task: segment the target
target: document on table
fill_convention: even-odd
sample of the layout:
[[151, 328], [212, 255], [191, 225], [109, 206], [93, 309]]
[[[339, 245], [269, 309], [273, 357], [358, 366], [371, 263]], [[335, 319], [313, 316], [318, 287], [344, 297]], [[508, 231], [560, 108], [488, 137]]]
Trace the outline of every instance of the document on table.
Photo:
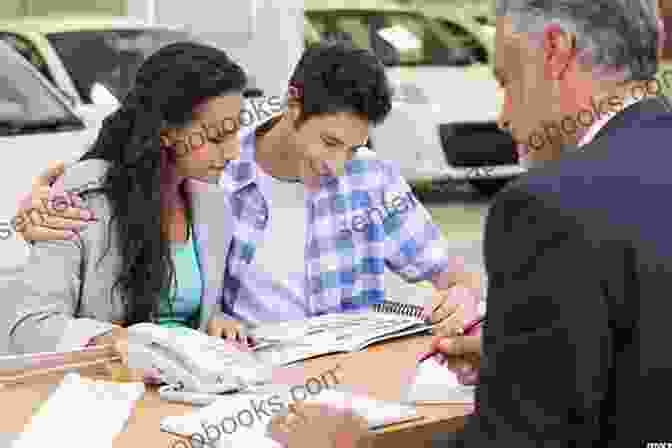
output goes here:
[[389, 339], [423, 332], [431, 328], [421, 319], [396, 314], [371, 311], [355, 312], [327, 314], [303, 320], [268, 324], [263, 325], [251, 331], [253, 337], [262, 341], [273, 341], [277, 343], [255, 351], [261, 360], [275, 366], [285, 365], [312, 357], [331, 353], [359, 351], [374, 343]]
[[111, 448], [114, 437], [122, 430], [131, 414], [137, 400], [141, 398], [145, 390], [144, 383], [117, 383], [85, 379], [76, 373], [68, 373], [59, 386], [33, 416], [30, 423], [18, 439], [12, 443], [11, 448], [29, 448], [53, 446], [66, 446], [70, 448], [88, 448], [93, 447]]
[[433, 358], [429, 358], [418, 365], [415, 377], [408, 390], [407, 395], [407, 402], [418, 405], [446, 402], [469, 403], [473, 403], [475, 399], [475, 386], [463, 385], [459, 383], [456, 373], [445, 366], [440, 364]]
[[[283, 412], [291, 401], [290, 386], [275, 393], [240, 393], [230, 397], [222, 398], [214, 403], [191, 414], [163, 418], [160, 424], [161, 430], [193, 438], [193, 440], [203, 440], [214, 448], [235, 448], [239, 447], [270, 448], [282, 448], [278, 443], [266, 436], [267, 427], [273, 415]], [[370, 430], [401, 422], [419, 418], [414, 406], [391, 402], [385, 402], [329, 388], [305, 401], [326, 404], [335, 409], [350, 409], [367, 420]]]

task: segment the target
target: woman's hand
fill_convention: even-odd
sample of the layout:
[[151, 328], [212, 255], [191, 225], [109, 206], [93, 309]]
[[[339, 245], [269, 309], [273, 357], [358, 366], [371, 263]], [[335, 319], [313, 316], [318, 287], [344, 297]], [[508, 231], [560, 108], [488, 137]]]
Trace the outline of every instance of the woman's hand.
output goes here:
[[51, 162], [50, 167], [33, 179], [33, 186], [30, 194], [22, 200], [16, 215], [12, 221], [15, 231], [20, 234], [25, 241], [64, 240], [74, 238], [75, 233], [86, 227], [90, 221], [94, 219], [93, 214], [89, 211], [83, 208], [81, 198], [74, 194], [64, 193], [60, 194], [50, 185], [65, 172], [64, 162]]
[[234, 319], [220, 316], [215, 316], [210, 319], [207, 328], [207, 334], [211, 336], [221, 337], [244, 344], [249, 345], [253, 343], [252, 339], [248, 334], [245, 325], [241, 322]]

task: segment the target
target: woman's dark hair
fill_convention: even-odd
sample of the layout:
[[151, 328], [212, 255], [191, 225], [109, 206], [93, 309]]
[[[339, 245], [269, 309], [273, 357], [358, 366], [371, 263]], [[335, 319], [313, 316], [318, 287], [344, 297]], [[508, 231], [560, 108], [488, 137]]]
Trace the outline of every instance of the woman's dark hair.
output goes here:
[[353, 112], [363, 117], [374, 125], [381, 124], [391, 109], [391, 101], [392, 93], [385, 72], [385, 68], [377, 57], [370, 51], [354, 47], [351, 43], [344, 41], [322, 42], [307, 48], [300, 59], [290, 80], [290, 84], [301, 89], [302, 115], [299, 121], [303, 122], [309, 119], [311, 115], [344, 112]]
[[163, 127], [184, 127], [194, 119], [193, 108], [209, 98], [227, 94], [242, 93], [248, 81], [245, 72], [222, 51], [215, 48], [194, 43], [182, 42], [165, 46], [148, 58], [139, 69], [132, 89], [123, 101], [120, 109], [104, 120], [102, 128], [94, 145], [80, 160], [103, 159], [111, 163], [102, 188], [111, 205], [112, 217], [110, 224], [116, 223], [116, 235], [122, 258], [121, 269], [113, 287], [121, 289], [128, 324], [148, 321], [158, 315], [160, 293], [173, 284], [175, 273], [169, 243], [162, 231], [162, 186], [165, 182], [166, 152], [162, 147], [159, 131]]

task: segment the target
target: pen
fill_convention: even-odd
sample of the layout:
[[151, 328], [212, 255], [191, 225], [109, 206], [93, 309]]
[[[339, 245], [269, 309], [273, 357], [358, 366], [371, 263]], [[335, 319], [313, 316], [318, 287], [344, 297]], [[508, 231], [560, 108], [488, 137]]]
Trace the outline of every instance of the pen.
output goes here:
[[[464, 326], [462, 330], [462, 335], [470, 335], [478, 326], [482, 324], [485, 318], [480, 316], [479, 318], [475, 319]], [[422, 354], [418, 359], [419, 363], [424, 361], [440, 353], [437, 351], [430, 351]]]

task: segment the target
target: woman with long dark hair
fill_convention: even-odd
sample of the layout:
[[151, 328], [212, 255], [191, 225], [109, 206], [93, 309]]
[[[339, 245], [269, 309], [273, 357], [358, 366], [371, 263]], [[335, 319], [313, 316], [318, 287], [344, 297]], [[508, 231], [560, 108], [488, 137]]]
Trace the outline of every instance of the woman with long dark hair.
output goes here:
[[16, 307], [9, 331], [10, 351], [21, 353], [68, 349], [89, 344], [117, 344], [126, 340], [126, 326], [141, 322], [196, 328], [213, 335], [240, 336], [241, 326], [221, 312], [218, 303], [224, 269], [227, 236], [230, 232], [223, 223], [221, 203], [226, 200], [219, 189], [207, 185], [217, 181], [227, 162], [238, 157], [240, 150], [237, 122], [241, 110], [242, 92], [248, 82], [244, 71], [223, 52], [214, 48], [193, 43], [176, 43], [163, 48], [148, 58], [138, 71], [135, 85], [118, 111], [107, 118], [93, 147], [60, 178], [57, 190], [78, 192], [98, 222], [75, 234], [70, 240], [35, 242], [27, 265], [6, 287], [5, 304], [12, 301]]

